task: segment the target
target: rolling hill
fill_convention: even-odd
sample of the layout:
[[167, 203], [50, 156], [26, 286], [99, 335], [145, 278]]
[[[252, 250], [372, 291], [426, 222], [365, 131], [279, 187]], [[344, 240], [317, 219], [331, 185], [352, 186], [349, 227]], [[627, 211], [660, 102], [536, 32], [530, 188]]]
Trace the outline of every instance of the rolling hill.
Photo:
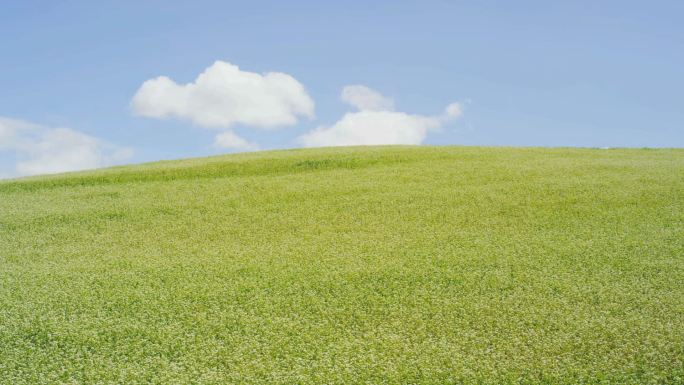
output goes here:
[[276, 151], [162, 162], [0, 182], [0, 384], [104, 383], [212, 384], [233, 383], [426, 383], [435, 384], [464, 383], [617, 383], [684, 383], [684, 150], [615, 149], [432, 147], [398, 146]]

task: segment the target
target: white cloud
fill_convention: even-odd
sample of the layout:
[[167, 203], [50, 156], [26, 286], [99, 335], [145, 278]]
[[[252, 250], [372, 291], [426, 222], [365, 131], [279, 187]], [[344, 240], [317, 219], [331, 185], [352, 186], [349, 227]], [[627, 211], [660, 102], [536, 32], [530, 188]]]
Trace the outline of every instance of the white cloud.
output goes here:
[[16, 159], [13, 170], [8, 174], [16, 176], [65, 172], [103, 167], [121, 162], [133, 155], [131, 149], [114, 146], [86, 134], [67, 128], [51, 128], [19, 120], [0, 117], [0, 153], [8, 153]]
[[392, 98], [388, 98], [382, 95], [378, 92], [362, 85], [351, 85], [343, 88], [341, 98], [343, 101], [360, 110], [381, 111], [394, 110], [394, 102]]
[[243, 150], [255, 150], [259, 147], [254, 143], [250, 142], [234, 133], [232, 130], [228, 130], [216, 135], [214, 145], [221, 148], [229, 148]]
[[451, 103], [446, 107], [445, 112], [445, 118], [448, 119], [457, 119], [461, 117], [463, 113], [463, 111], [462, 107], [460, 103]]
[[331, 126], [325, 126], [319, 127], [300, 137], [299, 142], [307, 147], [397, 144], [422, 144], [430, 130], [437, 130], [446, 122], [460, 117], [462, 113], [461, 105], [455, 102], [449, 105], [441, 116], [430, 116], [414, 115], [401, 112], [393, 111], [393, 101], [377, 92], [364, 86], [357, 85], [345, 87], [342, 92], [342, 99], [360, 111], [346, 113], [341, 119]]
[[196, 78], [193, 83], [179, 84], [167, 77], [161, 76], [144, 82], [133, 98], [131, 104], [135, 113], [146, 117], [161, 118], [173, 117], [190, 121], [202, 127], [226, 129], [238, 124], [262, 128], [271, 128], [296, 124], [300, 117], [314, 117], [314, 103], [307, 93], [303, 85], [290, 75], [278, 72], [270, 72], [262, 74], [240, 70], [238, 66], [222, 61], [216, 61]]
[[423, 142], [429, 128], [437, 128], [441, 125], [439, 119], [390, 111], [361, 111], [346, 114], [331, 127], [320, 127], [304, 135], [300, 139], [302, 144], [307, 147], [336, 146], [394, 144], [419, 144]]

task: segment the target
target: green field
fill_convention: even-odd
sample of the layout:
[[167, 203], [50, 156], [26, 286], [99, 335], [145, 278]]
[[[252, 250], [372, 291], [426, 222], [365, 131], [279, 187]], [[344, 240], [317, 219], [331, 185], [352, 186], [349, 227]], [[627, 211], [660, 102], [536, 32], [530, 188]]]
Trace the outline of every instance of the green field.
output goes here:
[[0, 182], [0, 384], [91, 384], [356, 383], [609, 384], [684, 383], [684, 150], [425, 147], [408, 146], [275, 151], [166, 162]]

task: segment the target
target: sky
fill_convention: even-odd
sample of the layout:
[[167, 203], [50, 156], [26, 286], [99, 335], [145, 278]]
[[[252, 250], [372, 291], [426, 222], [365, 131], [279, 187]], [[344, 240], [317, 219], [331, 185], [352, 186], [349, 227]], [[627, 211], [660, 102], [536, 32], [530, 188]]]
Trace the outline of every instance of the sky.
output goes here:
[[617, 147], [684, 147], [684, 2], [680, 1], [357, 1], [117, 1], [9, 0], [0, 2], [0, 178], [246, 151], [323, 146], [382, 144]]

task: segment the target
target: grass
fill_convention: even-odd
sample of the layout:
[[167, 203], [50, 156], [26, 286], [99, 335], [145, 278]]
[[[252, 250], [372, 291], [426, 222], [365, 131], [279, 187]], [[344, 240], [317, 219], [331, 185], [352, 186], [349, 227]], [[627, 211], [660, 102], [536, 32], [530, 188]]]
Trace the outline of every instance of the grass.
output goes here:
[[0, 182], [0, 384], [125, 384], [322, 383], [635, 384], [684, 382], [684, 150], [427, 147], [368, 147], [266, 152], [166, 162]]

